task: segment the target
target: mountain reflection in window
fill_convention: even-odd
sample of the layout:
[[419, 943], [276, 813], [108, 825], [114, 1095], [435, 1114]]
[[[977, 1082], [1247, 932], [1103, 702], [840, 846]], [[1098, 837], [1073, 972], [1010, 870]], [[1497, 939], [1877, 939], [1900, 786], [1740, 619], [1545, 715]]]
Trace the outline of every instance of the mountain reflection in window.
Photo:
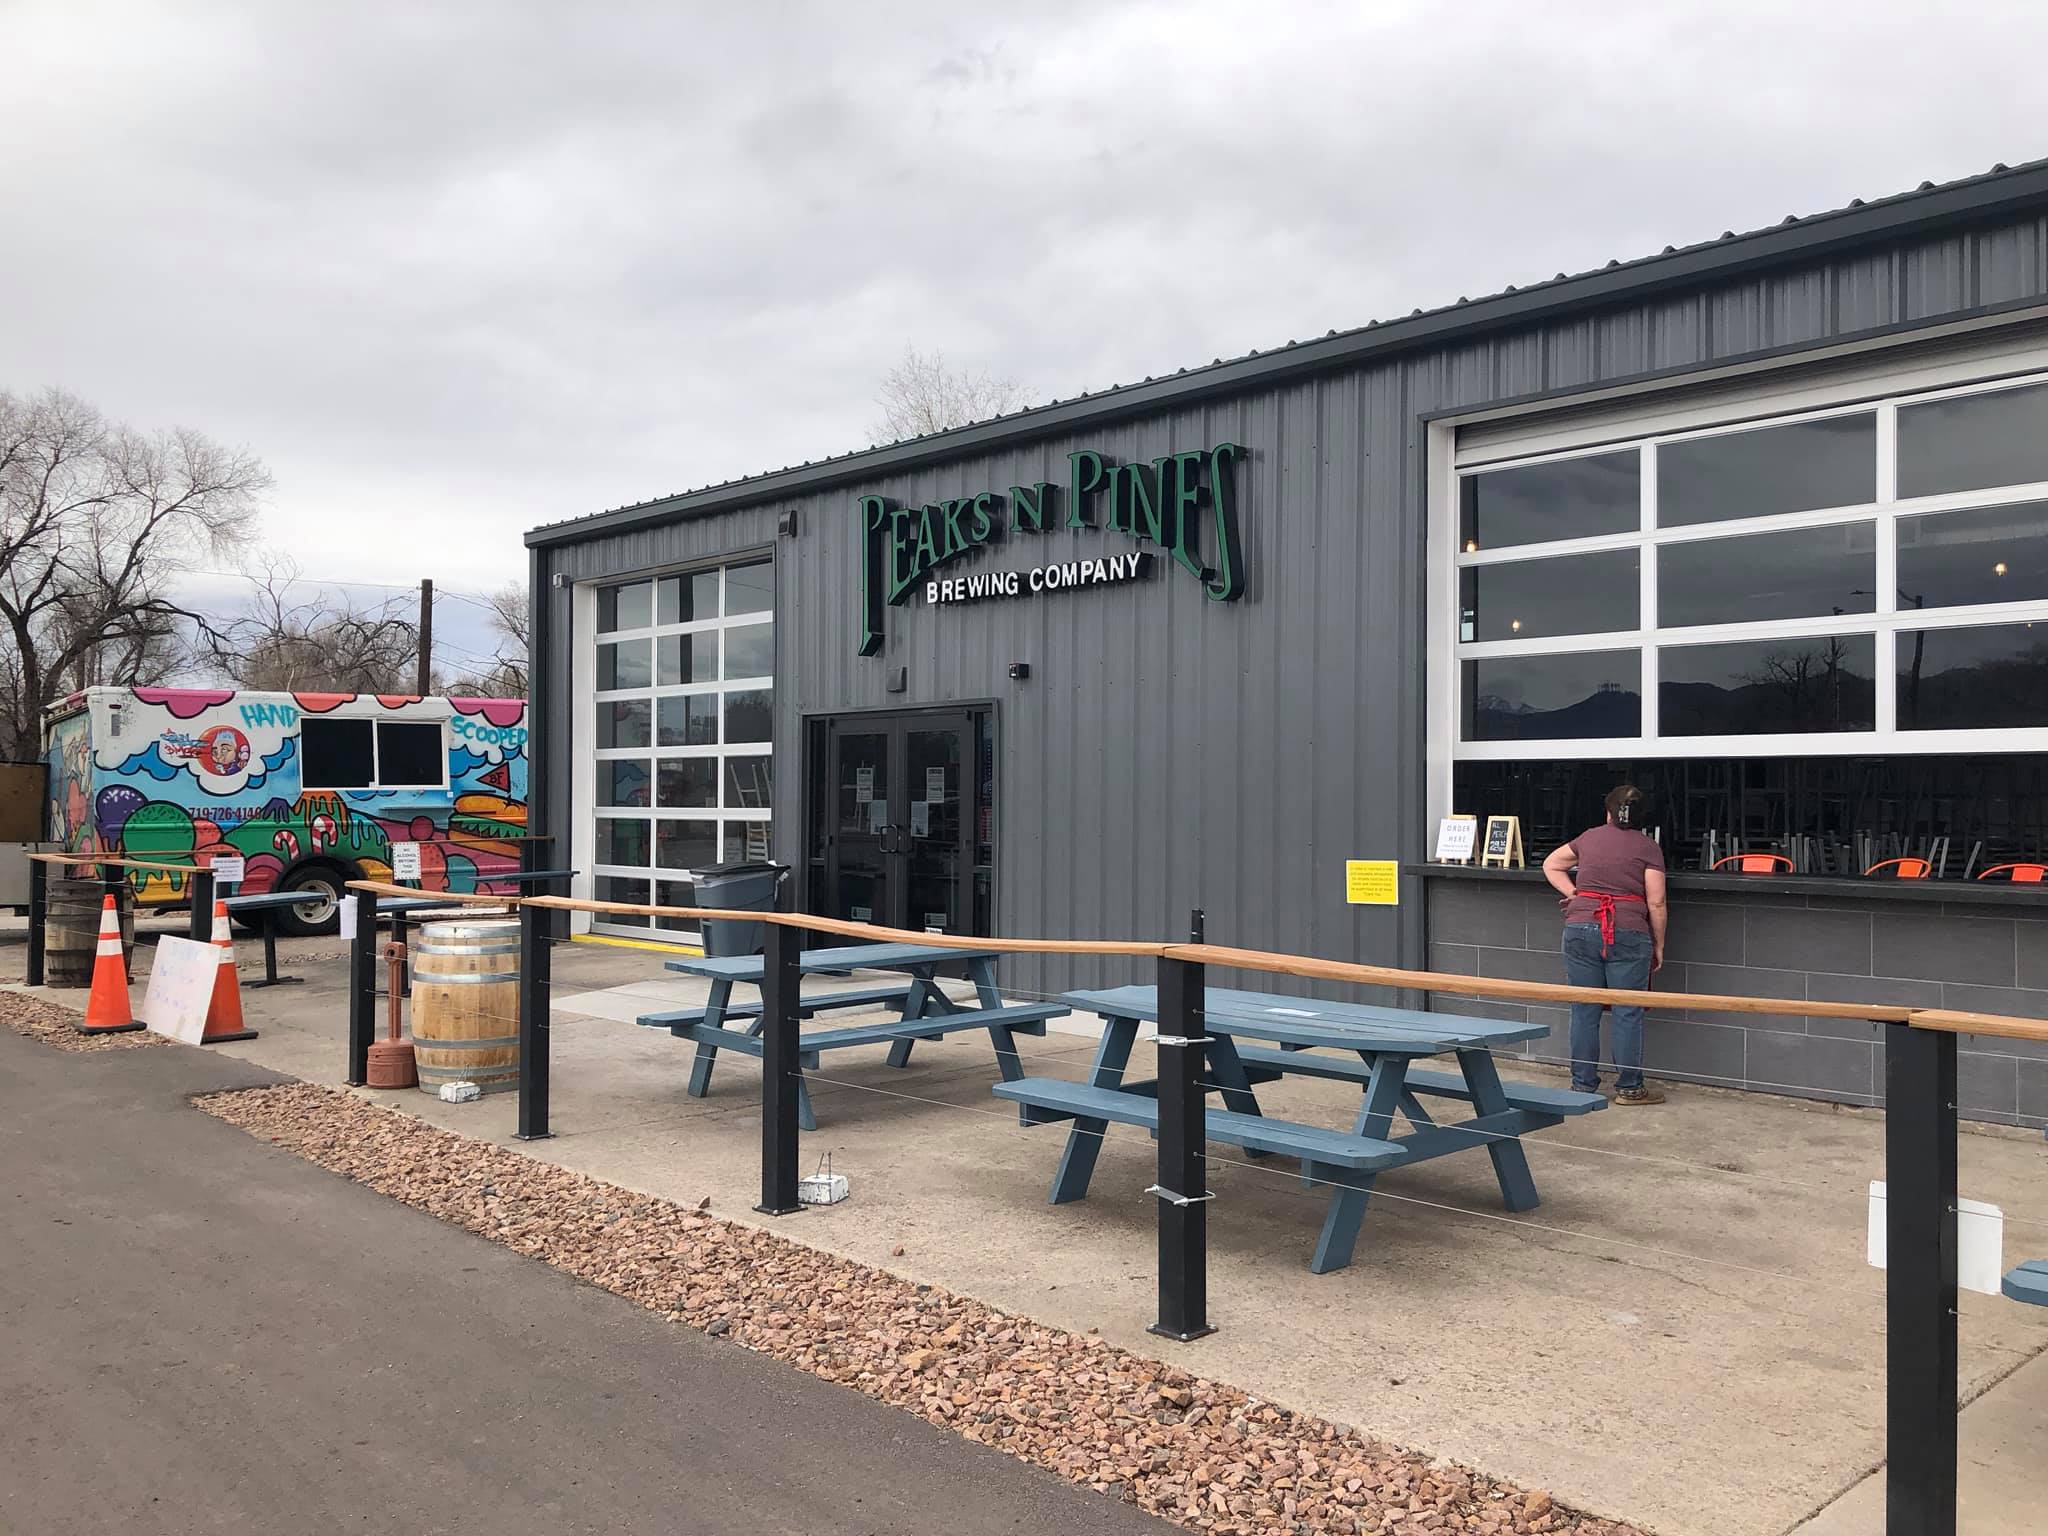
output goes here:
[[1874, 730], [1875, 642], [1871, 635], [1776, 639], [1660, 649], [1659, 730], [1666, 736], [1737, 735]]
[[1628, 650], [1486, 658], [1462, 662], [1463, 736], [1468, 741], [1633, 737], [1641, 732], [1641, 653]]
[[1895, 640], [1898, 724], [1901, 730], [2030, 727], [2048, 726], [2048, 622], [2036, 624], [2021, 623], [1901, 632]]

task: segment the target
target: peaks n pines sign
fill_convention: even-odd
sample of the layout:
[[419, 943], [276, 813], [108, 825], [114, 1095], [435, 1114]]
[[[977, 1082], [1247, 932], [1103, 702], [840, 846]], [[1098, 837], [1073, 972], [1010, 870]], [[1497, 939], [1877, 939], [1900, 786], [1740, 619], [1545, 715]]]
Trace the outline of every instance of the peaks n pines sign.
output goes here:
[[[1245, 450], [1227, 441], [1205, 450], [1166, 454], [1147, 463], [1118, 463], [1092, 449], [1069, 453], [1067, 482], [1009, 486], [1007, 494], [987, 490], [920, 507], [898, 505], [881, 495], [861, 496], [856, 503], [862, 535], [859, 654], [874, 655], [882, 649], [884, 608], [905, 603], [928, 573], [1001, 539], [1007, 529], [1024, 535], [1098, 527], [1153, 546], [1199, 581], [1212, 601], [1233, 601], [1244, 593], [1244, 575], [1233, 471]], [[1140, 575], [1152, 564], [1139, 551], [1098, 560], [1073, 562], [1090, 576], [1072, 579], [1068, 566], [1048, 567], [1060, 577], [1029, 583], [1032, 593]], [[1013, 596], [1013, 585], [1045, 571], [987, 573], [983, 584]], [[964, 582], [927, 582], [928, 599], [946, 602], [968, 594]]]

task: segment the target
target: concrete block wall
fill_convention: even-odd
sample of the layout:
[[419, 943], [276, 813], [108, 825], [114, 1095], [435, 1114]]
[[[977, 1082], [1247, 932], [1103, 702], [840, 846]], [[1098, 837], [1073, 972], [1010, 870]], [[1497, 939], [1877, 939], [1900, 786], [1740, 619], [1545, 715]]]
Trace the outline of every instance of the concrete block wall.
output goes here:
[[[1654, 990], [1741, 994], [1785, 999], [1783, 1014], [1739, 1015], [1652, 1009], [1646, 1016], [1645, 1071], [1674, 1083], [1699, 1082], [1856, 1104], [1881, 1104], [1884, 1092], [1884, 1025], [1804, 1015], [1797, 1004], [1813, 1000], [1960, 1008], [2048, 1019], [2048, 899], [1994, 905], [1770, 892], [1751, 885], [1728, 892], [1673, 888], [1666, 968], [1652, 981]], [[1438, 972], [1562, 982], [1561, 919], [1555, 893], [1533, 873], [1525, 878], [1433, 875], [1427, 879], [1427, 963]], [[1959, 1110], [1971, 1119], [2039, 1127], [2048, 1122], [2048, 1044], [1966, 1036], [1959, 1043]], [[1548, 1025], [1549, 1035], [1522, 1048], [1529, 1058], [1563, 1063], [1569, 1055], [1567, 1009], [1440, 995], [1430, 1005], [1438, 1010], [1527, 1020]]]

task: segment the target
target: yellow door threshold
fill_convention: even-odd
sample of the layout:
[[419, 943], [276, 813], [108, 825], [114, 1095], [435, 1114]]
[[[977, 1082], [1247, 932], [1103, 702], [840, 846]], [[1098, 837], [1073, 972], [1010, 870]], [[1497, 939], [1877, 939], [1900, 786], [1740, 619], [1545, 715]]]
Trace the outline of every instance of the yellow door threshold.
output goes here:
[[678, 942], [667, 942], [633, 939], [616, 936], [585, 933], [572, 935], [572, 942], [593, 944], [661, 953], [674, 953], [701, 957], [703, 953], [701, 946]]

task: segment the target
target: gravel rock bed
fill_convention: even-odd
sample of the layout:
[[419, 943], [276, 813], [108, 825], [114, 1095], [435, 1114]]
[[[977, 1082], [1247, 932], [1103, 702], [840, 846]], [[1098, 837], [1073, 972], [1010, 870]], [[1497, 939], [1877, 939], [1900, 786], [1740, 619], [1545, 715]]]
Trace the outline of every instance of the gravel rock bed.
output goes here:
[[1061, 1331], [708, 1214], [708, 1199], [694, 1209], [626, 1190], [425, 1123], [350, 1094], [306, 1083], [204, 1096], [198, 1107], [322, 1166], [698, 1329], [854, 1389], [1193, 1530], [1249, 1536], [1418, 1536], [1422, 1533], [1578, 1533], [1582, 1536], [1641, 1536], [1635, 1529], [1557, 1507], [1546, 1492], [1523, 1490], [1252, 1398], [1240, 1390], [1116, 1348], [1096, 1336]]
[[75, 1026], [83, 1015], [33, 997], [17, 993], [0, 994], [0, 1020], [19, 1034], [40, 1040], [60, 1050], [75, 1052], [90, 1052], [159, 1046], [169, 1043], [166, 1037], [145, 1030], [96, 1035], [81, 1034]]

